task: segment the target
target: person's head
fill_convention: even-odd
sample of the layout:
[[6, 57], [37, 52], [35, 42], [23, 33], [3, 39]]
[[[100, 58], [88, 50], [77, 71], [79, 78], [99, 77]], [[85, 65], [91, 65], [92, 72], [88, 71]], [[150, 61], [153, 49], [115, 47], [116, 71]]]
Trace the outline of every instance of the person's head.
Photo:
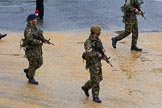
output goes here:
[[97, 25], [93, 25], [93, 27], [92, 25], [90, 31], [93, 37], [99, 37], [101, 32], [101, 27]]
[[38, 25], [37, 24], [37, 16], [34, 14], [30, 14], [29, 16], [28, 14], [27, 21], [28, 23], [34, 26]]

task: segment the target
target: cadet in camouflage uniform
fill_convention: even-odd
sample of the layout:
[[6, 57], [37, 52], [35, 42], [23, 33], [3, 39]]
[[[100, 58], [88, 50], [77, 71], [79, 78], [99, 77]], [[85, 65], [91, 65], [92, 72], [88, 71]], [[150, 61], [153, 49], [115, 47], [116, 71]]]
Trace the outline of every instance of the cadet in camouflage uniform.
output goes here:
[[38, 40], [33, 38], [33, 34], [36, 35], [38, 35], [43, 32], [43, 31], [37, 28], [37, 16], [34, 14], [30, 14], [27, 18], [27, 27], [25, 28], [24, 35], [24, 39], [22, 39], [23, 42], [22, 47], [24, 47], [25, 53], [25, 55], [29, 62], [29, 67], [25, 69], [24, 70], [25, 74], [26, 72], [26, 77], [28, 78], [28, 82], [34, 84], [38, 84], [38, 83], [34, 78], [36, 70], [43, 64], [42, 49], [42, 45], [43, 45], [42, 41]]
[[135, 9], [135, 5], [139, 5], [139, 1], [137, 0], [125, 0], [125, 5], [122, 7], [124, 7], [123, 10], [124, 14], [123, 19], [124, 24], [125, 22], [125, 31], [120, 34], [117, 36], [112, 38], [112, 44], [113, 48], [116, 48], [117, 41], [119, 41], [126, 37], [131, 33], [132, 33], [132, 39], [131, 50], [140, 51], [142, 51], [142, 49], [137, 47], [138, 31], [138, 23], [136, 14], [137, 15], [141, 15], [142, 13], [141, 11], [136, 8]]
[[85, 52], [82, 54], [85, 54], [83, 58], [85, 58], [86, 62], [86, 68], [89, 69], [90, 75], [90, 80], [85, 83], [83, 87], [82, 85], [82, 89], [87, 97], [89, 97], [89, 92], [88, 92], [91, 88], [92, 90], [93, 101], [98, 102], [96, 103], [101, 103], [101, 100], [99, 98], [99, 93], [100, 87], [99, 85], [102, 79], [103, 79], [102, 74], [102, 70], [101, 65], [102, 67], [101, 61], [102, 55], [94, 49], [95, 45], [99, 45], [96, 47], [102, 48], [100, 49], [104, 50], [101, 40], [99, 38], [101, 31], [101, 30], [100, 26], [92, 26], [91, 29], [91, 33], [89, 37], [85, 42], [84, 44]]

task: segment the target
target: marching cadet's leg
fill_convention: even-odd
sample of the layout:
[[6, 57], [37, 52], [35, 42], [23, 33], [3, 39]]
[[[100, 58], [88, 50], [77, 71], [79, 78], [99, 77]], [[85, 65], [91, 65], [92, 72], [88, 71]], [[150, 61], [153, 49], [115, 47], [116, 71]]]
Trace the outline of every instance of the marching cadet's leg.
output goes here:
[[29, 83], [35, 84], [39, 84], [38, 83], [34, 78], [36, 70], [40, 67], [41, 67], [42, 63], [43, 65], [43, 59], [41, 55], [40, 57], [36, 57], [32, 59], [31, 57], [29, 60], [29, 69], [28, 67], [29, 71], [28, 75], [29, 77]]
[[100, 88], [99, 84], [102, 79], [103, 79], [102, 74], [101, 68], [97, 68], [100, 70], [94, 71], [94, 69], [91, 70], [90, 68], [90, 80], [85, 83], [83, 87], [82, 85], [82, 89], [87, 97], [89, 97], [89, 91], [88, 93], [89, 89], [93, 88], [92, 89], [92, 93], [93, 101], [98, 102], [96, 103], [101, 103], [101, 100], [99, 98], [99, 94]]
[[36, 70], [42, 66], [43, 62], [43, 57], [41, 56], [37, 58], [36, 61], [35, 70]]
[[[33, 67], [32, 64], [34, 61], [30, 60], [29, 63], [30, 61], [29, 66], [29, 68], [25, 68], [24, 71], [24, 72], [26, 75], [27, 79], [29, 79], [29, 77], [28, 73], [31, 74], [32, 74], [33, 71], [38, 69], [38, 68], [42, 66], [43, 62], [43, 57], [41, 56], [37, 59], [36, 60], [34, 68], [31, 67]], [[30, 71], [29, 73], [29, 69], [30, 67]]]
[[34, 78], [37, 65], [37, 63], [36, 59], [31, 57], [32, 58], [28, 58], [29, 63], [28, 74], [29, 78], [28, 82], [34, 84], [38, 84], [38, 80], [37, 82]]
[[88, 93], [89, 89], [93, 88], [92, 87], [92, 82], [93, 81], [89, 80], [84, 84], [85, 85], [81, 87], [87, 97], [89, 97], [89, 91]]
[[138, 25], [137, 21], [136, 21], [132, 28], [132, 37], [131, 50], [140, 51], [142, 51], [142, 48], [138, 48], [137, 46], [138, 34]]
[[26, 73], [26, 78], [29, 79], [29, 75], [28, 74], [29, 70], [30, 69], [26, 68], [24, 70], [25, 75]]
[[99, 97], [100, 86], [100, 82], [101, 82], [103, 78], [102, 75], [102, 71], [101, 67], [97, 67], [95, 72], [94, 70], [92, 74], [91, 73], [92, 87], [92, 91], [93, 101], [98, 102], [96, 103], [101, 103], [101, 101]]
[[96, 103], [101, 103], [101, 99], [100, 101], [99, 96], [100, 87], [99, 83], [97, 84], [95, 84], [92, 89], [93, 101], [98, 102]]
[[128, 36], [131, 32], [131, 25], [129, 24], [125, 24], [125, 31], [124, 31], [120, 34], [117, 36], [112, 38], [112, 44], [113, 48], [116, 48], [117, 41], [119, 41], [123, 39]]

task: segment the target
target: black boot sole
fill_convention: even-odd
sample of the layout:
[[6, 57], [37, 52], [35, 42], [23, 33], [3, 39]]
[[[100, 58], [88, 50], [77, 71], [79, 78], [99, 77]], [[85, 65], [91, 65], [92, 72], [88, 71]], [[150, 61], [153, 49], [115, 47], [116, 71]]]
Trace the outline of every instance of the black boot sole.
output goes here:
[[36, 85], [38, 85], [38, 82], [33, 83], [33, 82], [28, 81], [28, 83]]
[[92, 100], [97, 103], [101, 103], [103, 101], [99, 100], [101, 101]]
[[142, 51], [142, 49], [137, 49], [131, 48], [132, 51]]

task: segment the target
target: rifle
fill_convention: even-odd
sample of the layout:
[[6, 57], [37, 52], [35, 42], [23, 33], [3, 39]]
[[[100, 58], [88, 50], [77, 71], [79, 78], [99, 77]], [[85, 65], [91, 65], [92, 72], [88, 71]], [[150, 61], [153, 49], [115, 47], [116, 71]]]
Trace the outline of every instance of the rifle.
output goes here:
[[139, 10], [137, 11], [141, 11], [141, 15], [146, 21], [146, 17], [144, 16], [145, 12], [142, 11], [140, 7], [142, 3], [143, 4], [145, 2], [142, 1], [137, 4], [134, 4], [135, 8]]
[[109, 62], [110, 57], [108, 57], [104, 54], [103, 60], [104, 60], [109, 64], [110, 64], [111, 67], [113, 67], [113, 66], [110, 61]]
[[50, 39], [47, 40], [47, 38], [46, 40], [41, 32], [39, 35], [34, 34], [32, 35], [34, 39], [36, 39], [42, 41], [44, 43], [45, 43], [49, 44], [54, 45], [54, 43], [50, 42]]
[[144, 13], [141, 9], [140, 12], [141, 10], [141, 15], [146, 21], [146, 17], [144, 16], [145, 12]]
[[102, 55], [102, 59], [106, 61], [112, 68], [113, 66], [110, 61], [109, 62], [110, 57], [107, 57], [107, 56], [102, 49], [98, 47], [98, 44], [97, 46], [95, 41], [94, 41], [91, 46], [93, 46], [91, 47], [95, 49], [94, 50], [98, 52]]

